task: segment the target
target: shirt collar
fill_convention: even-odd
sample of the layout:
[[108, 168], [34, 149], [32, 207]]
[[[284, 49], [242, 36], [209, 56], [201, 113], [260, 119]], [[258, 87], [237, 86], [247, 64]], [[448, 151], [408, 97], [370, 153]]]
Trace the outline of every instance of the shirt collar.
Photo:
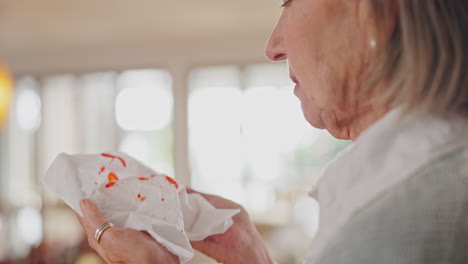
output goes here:
[[413, 174], [426, 163], [457, 148], [468, 147], [468, 117], [441, 118], [427, 115], [414, 115], [402, 119], [400, 110], [396, 109], [391, 111], [361, 134], [359, 138], [340, 154], [327, 166], [315, 187], [310, 194], [319, 201], [320, 209], [320, 226], [315, 239], [321, 242], [314, 245], [314, 252], [319, 252], [342, 226], [359, 210], [394, 186], [402, 182]]
[[401, 109], [397, 108], [391, 111], [361, 134], [359, 138], [334, 159], [324, 170], [315, 187], [310, 193], [313, 197], [317, 199], [324, 210], [320, 213], [326, 217], [328, 211], [332, 214], [352, 205], [357, 206], [374, 197], [388, 188], [400, 182], [421, 166], [430, 160], [463, 145], [468, 145], [468, 118], [459, 116], [450, 118], [444, 118], [428, 115], [414, 115], [401, 119]]

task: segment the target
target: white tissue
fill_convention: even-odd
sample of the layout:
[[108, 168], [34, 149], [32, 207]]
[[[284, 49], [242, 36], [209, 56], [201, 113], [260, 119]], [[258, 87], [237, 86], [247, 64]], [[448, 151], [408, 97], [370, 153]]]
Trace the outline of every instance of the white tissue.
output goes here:
[[74, 155], [60, 154], [52, 164], [43, 178], [43, 184], [52, 192], [56, 194], [68, 204], [76, 212], [82, 216], [79, 201], [86, 198], [93, 201], [107, 220], [119, 227], [146, 231], [157, 241], [164, 246], [171, 252], [179, 257], [181, 263], [185, 263], [192, 258], [194, 253], [189, 241], [195, 241], [202, 240], [210, 235], [224, 233], [232, 224], [232, 217], [237, 214], [240, 210], [222, 209], [216, 209], [208, 201], [198, 194], [187, 194], [185, 187], [168, 176], [153, 171], [124, 153], [89, 155]]

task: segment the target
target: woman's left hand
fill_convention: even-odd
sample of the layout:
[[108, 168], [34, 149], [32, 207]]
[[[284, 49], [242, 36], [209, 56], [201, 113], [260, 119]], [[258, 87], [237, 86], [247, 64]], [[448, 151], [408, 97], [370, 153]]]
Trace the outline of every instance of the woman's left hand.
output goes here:
[[178, 258], [167, 250], [146, 233], [132, 229], [126, 228], [119, 228], [114, 226], [107, 229], [102, 235], [99, 244], [94, 238], [96, 229], [102, 224], [106, 222], [106, 220], [99, 211], [92, 201], [88, 200], [82, 200], [80, 204], [84, 217], [78, 215], [78, 219], [86, 233], [90, 245], [108, 264], [115, 263], [135, 264], [156, 263], [179, 263]]

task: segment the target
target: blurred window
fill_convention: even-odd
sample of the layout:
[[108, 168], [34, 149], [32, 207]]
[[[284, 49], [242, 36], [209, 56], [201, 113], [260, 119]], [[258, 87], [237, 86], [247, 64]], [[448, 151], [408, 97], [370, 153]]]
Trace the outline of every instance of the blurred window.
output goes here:
[[15, 100], [16, 104], [15, 110], [16, 118], [17, 123], [20, 129], [30, 134], [34, 134], [40, 126], [41, 120], [41, 100], [39, 94], [39, 89], [37, 81], [31, 77], [25, 77], [17, 81], [16, 88], [16, 96]]
[[242, 119], [242, 112], [243, 94], [240, 81], [240, 70], [234, 67], [221, 67], [196, 70], [191, 74], [189, 82], [190, 86], [190, 92], [188, 106], [189, 147], [192, 171], [192, 185], [197, 189], [223, 195], [224, 197], [245, 203], [245, 188], [243, 187], [242, 174], [244, 156], [241, 136], [240, 132]]
[[[1, 148], [0, 161], [0, 182], [0, 258], [5, 257], [21, 257], [28, 253], [30, 247], [41, 242], [42, 238], [41, 220], [37, 210], [43, 204], [38, 186], [36, 165], [37, 153], [37, 131], [42, 122], [42, 111], [43, 107], [40, 92], [39, 82], [31, 76], [25, 76], [16, 80], [14, 90], [14, 95], [10, 107], [8, 122], [5, 130], [0, 131], [1, 139], [7, 140], [0, 143]], [[22, 208], [30, 207], [20, 211], [16, 214], [10, 214], [11, 209]], [[24, 225], [29, 218], [29, 226]]]
[[39, 132], [39, 148], [40, 168], [39, 173], [42, 175], [59, 153], [64, 152], [71, 154], [75, 154], [80, 152], [80, 134], [78, 118], [79, 118], [78, 107], [79, 84], [75, 76], [69, 75], [62, 75], [60, 76], [52, 76], [44, 78], [42, 85], [43, 117], [43, 122]]
[[116, 83], [118, 74], [113, 72], [106, 72], [102, 73], [95, 73], [83, 75], [79, 79], [78, 97], [79, 105], [79, 113], [77, 122], [80, 124], [81, 150], [84, 153], [97, 153], [105, 151], [115, 151], [119, 140], [118, 128], [115, 119], [115, 99], [117, 92]]
[[39, 134], [40, 166], [39, 175], [43, 175], [48, 167], [59, 153], [66, 152], [70, 154], [121, 151], [128, 153], [154, 169], [173, 175], [172, 126], [172, 82], [170, 74], [166, 71], [158, 70], [130, 70], [119, 74], [111, 72], [86, 74], [81, 76], [64, 75], [45, 77], [42, 87], [43, 113], [43, 122]]
[[125, 152], [139, 160], [155, 170], [170, 175], [174, 175], [173, 149], [173, 130], [172, 126], [173, 114], [173, 104], [172, 81], [169, 72], [160, 70], [134, 70], [123, 72], [119, 77], [117, 83], [118, 94], [115, 103], [115, 113], [117, 122], [122, 132], [122, 139], [119, 145], [119, 150]]
[[39, 194], [35, 186], [35, 172], [34, 168], [35, 162], [35, 133], [40, 125], [41, 121], [41, 102], [38, 83], [34, 78], [27, 76], [17, 80], [15, 86], [14, 94], [7, 129], [7, 155], [4, 157], [8, 159], [5, 174], [4, 181], [1, 187], [3, 198], [16, 206], [22, 206], [31, 205], [40, 206], [40, 199]]
[[[192, 172], [192, 181], [194, 188], [228, 197], [246, 206], [259, 221], [266, 221], [274, 210], [280, 212], [278, 218], [293, 215], [280, 210], [292, 210], [293, 204], [283, 206], [284, 193], [288, 194], [306, 191], [303, 186], [310, 186], [326, 163], [349, 143], [335, 139], [325, 131], [316, 129], [310, 126], [303, 117], [299, 101], [294, 95], [292, 90], [293, 84], [288, 77], [286, 64], [270, 64], [252, 65], [242, 69], [235, 67], [215, 67], [195, 69], [190, 75], [189, 84], [190, 88], [189, 103], [189, 141]], [[285, 222], [290, 219], [284, 219], [277, 222]], [[285, 202], [291, 202], [289, 197]]]

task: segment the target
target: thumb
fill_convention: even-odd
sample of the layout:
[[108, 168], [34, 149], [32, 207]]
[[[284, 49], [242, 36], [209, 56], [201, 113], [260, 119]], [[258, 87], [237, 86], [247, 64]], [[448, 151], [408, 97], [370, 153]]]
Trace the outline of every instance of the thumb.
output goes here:
[[188, 195], [189, 194], [198, 194], [200, 195], [211, 203], [216, 207], [216, 204], [218, 204], [220, 200], [224, 200], [224, 199], [218, 196], [210, 194], [208, 194], [196, 191], [188, 187], [186, 187]]
[[[85, 199], [80, 201], [80, 206], [83, 213], [83, 217], [76, 215], [87, 236], [89, 245], [95, 250], [97, 251], [100, 256], [104, 259], [106, 263], [114, 263], [110, 261], [106, 253], [102, 247], [95, 241], [94, 236], [97, 229], [101, 225], [107, 221], [96, 206], [90, 199]], [[101, 237], [101, 245], [105, 245], [109, 246], [109, 243], [113, 240], [112, 237], [115, 237], [116, 228], [110, 227]]]
[[219, 209], [242, 209], [241, 205], [217, 195], [208, 194], [196, 191], [192, 189], [187, 187], [187, 193], [191, 194], [192, 193], [198, 194], [202, 196], [204, 198], [216, 208]]

